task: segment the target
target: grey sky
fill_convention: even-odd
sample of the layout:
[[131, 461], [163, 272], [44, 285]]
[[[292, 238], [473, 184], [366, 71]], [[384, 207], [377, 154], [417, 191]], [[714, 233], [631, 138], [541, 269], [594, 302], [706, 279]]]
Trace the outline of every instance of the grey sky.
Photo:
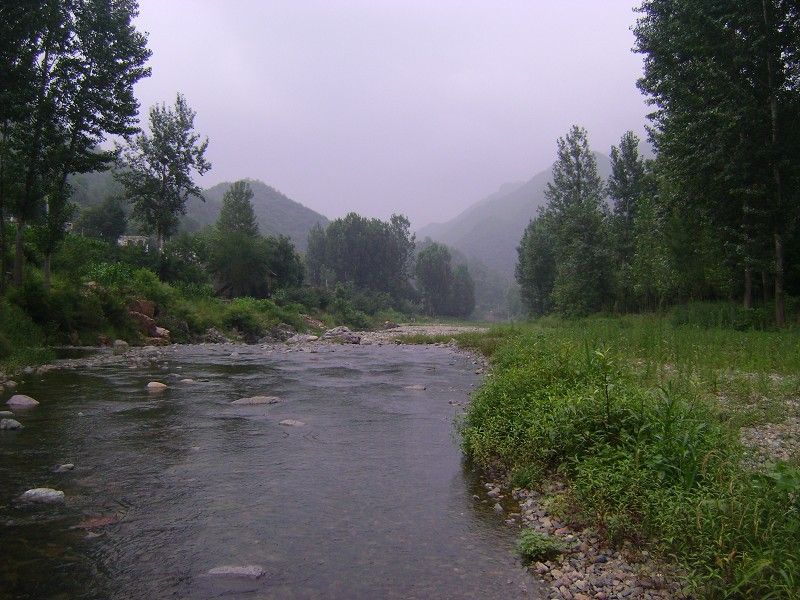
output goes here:
[[394, 211], [408, 214], [414, 227], [448, 219], [508, 181], [525, 180], [553, 162], [556, 138], [576, 122], [588, 127], [593, 148], [606, 152], [627, 128], [643, 133], [647, 108], [634, 83], [641, 72], [641, 57], [632, 53], [635, 0], [421, 1], [382, 1], [140, 0], [139, 29], [149, 32], [153, 75], [136, 88], [143, 108], [183, 92], [197, 113], [196, 128], [210, 137], [209, 155], [214, 169], [202, 179], [204, 185], [246, 177], [261, 179], [298, 201], [332, 218], [352, 210], [370, 216], [386, 217]]

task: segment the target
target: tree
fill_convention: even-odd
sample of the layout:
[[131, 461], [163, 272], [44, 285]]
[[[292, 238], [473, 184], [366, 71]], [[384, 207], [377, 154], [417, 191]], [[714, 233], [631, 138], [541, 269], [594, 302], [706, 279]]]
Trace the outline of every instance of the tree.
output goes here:
[[469, 317], [475, 309], [475, 286], [467, 265], [457, 265], [453, 272], [447, 313], [451, 316], [463, 318]]
[[634, 227], [637, 207], [647, 191], [647, 174], [644, 160], [639, 153], [639, 138], [629, 130], [621, 138], [619, 147], [612, 146], [610, 155], [612, 171], [607, 183], [607, 192], [613, 203], [613, 218], [611, 223], [614, 241], [614, 249], [618, 259], [617, 296], [622, 308], [630, 310], [633, 306], [633, 289], [631, 267], [635, 251], [635, 234]]
[[595, 157], [589, 148], [586, 130], [574, 125], [567, 136], [558, 140], [558, 157], [553, 169], [553, 181], [548, 184], [545, 194], [548, 204], [543, 213], [554, 237], [555, 274], [552, 293], [553, 306], [562, 313], [573, 314], [584, 314], [600, 310], [608, 301], [612, 286], [612, 259], [610, 254], [606, 218], [603, 200], [603, 184], [598, 174]]
[[[23, 2], [20, 7], [25, 13], [3, 6], [10, 19], [10, 39], [17, 45], [9, 54], [4, 46], [3, 58], [14, 85], [6, 89], [7, 99], [17, 108], [0, 115], [3, 129], [2, 170], [16, 162], [18, 184], [13, 205], [18, 227], [14, 270], [15, 283], [21, 284], [23, 275], [22, 241], [26, 224], [42, 218], [37, 237], [44, 255], [44, 283], [48, 287], [50, 258], [64, 234], [66, 224], [73, 213], [68, 201], [69, 191], [67, 181], [69, 174], [106, 169], [114, 159], [114, 152], [97, 150], [107, 134], [126, 136], [134, 132], [138, 105], [133, 92], [133, 85], [150, 72], [144, 65], [151, 53], [146, 49], [146, 37], [133, 28], [132, 21], [137, 13], [137, 3], [132, 0], [47, 0], [43, 2]], [[0, 210], [4, 208], [5, 182], [0, 180]]]
[[552, 307], [552, 300], [551, 296], [554, 284], [556, 268], [555, 263], [555, 239], [546, 218], [540, 216], [529, 223], [524, 232], [518, 250], [518, 261], [515, 272], [516, 280], [520, 286], [520, 296], [530, 315], [542, 315], [548, 313]]
[[450, 263], [451, 259], [450, 253], [446, 246], [438, 243], [433, 243], [419, 252], [416, 262], [415, 272], [417, 281], [422, 289], [424, 301], [430, 314], [435, 315], [446, 314], [449, 306], [452, 282], [453, 277]]
[[123, 150], [122, 167], [117, 176], [125, 188], [127, 196], [133, 206], [133, 213], [147, 231], [155, 234], [159, 251], [163, 248], [164, 241], [176, 230], [180, 216], [186, 213], [186, 204], [189, 197], [194, 196], [202, 199], [201, 189], [193, 180], [194, 173], [201, 175], [210, 170], [211, 164], [204, 158], [209, 139], [201, 140], [199, 135], [194, 132], [194, 119], [196, 114], [188, 105], [183, 95], [178, 93], [174, 107], [168, 107], [164, 104], [153, 106], [149, 112], [149, 134], [144, 132], [134, 137]]
[[259, 232], [257, 222], [251, 201], [253, 197], [252, 189], [247, 181], [242, 180], [233, 183], [223, 196], [222, 206], [217, 225], [218, 230], [223, 233], [242, 233], [252, 236], [257, 236]]
[[117, 240], [124, 234], [127, 228], [127, 217], [121, 199], [111, 196], [98, 206], [84, 209], [75, 225], [74, 230], [83, 235], [103, 240], [112, 244], [116, 244]]
[[654, 140], [673, 179], [684, 184], [684, 192], [695, 201], [687, 208], [709, 219], [735, 249], [745, 276], [744, 305], [750, 305], [751, 273], [756, 255], [768, 244], [772, 247], [774, 284], [775, 320], [779, 326], [785, 323], [784, 292], [785, 271], [784, 240], [797, 224], [800, 169], [800, 122], [796, 119], [800, 106], [800, 6], [790, 0], [763, 0], [756, 2], [681, 0], [646, 0], [635, 29], [637, 50], [645, 55], [645, 71], [639, 85], [657, 107], [651, 116], [654, 126]]

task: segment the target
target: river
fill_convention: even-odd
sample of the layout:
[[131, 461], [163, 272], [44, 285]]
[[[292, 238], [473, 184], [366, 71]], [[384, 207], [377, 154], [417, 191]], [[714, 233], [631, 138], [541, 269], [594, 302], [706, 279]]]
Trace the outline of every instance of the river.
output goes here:
[[[484, 501], [479, 476], [463, 464], [453, 423], [479, 378], [468, 356], [440, 347], [319, 345], [298, 352], [282, 347], [200, 345], [155, 350], [135, 365], [124, 359], [83, 369], [56, 370], [24, 381], [16, 391], [36, 397], [42, 405], [16, 414], [25, 429], [0, 432], [0, 598], [45, 599], [368, 598], [534, 598], [536, 585], [513, 554], [516, 531]], [[19, 507], [13, 499], [32, 486], [64, 490], [67, 500], [63, 507]], [[266, 573], [258, 579], [209, 577], [206, 572], [222, 565], [260, 565]], [[277, 396], [281, 401], [273, 405], [233, 406], [232, 400], [257, 395]], [[170, 386], [159, 394], [147, 393], [146, 384], [155, 379]], [[53, 473], [56, 464], [75, 463], [71, 473]], [[304, 423], [292, 426], [279, 424], [286, 418]]]

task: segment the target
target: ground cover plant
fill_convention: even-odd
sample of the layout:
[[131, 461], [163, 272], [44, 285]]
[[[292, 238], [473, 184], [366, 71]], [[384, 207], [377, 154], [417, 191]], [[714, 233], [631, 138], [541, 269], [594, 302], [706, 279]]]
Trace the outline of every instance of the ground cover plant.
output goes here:
[[534, 485], [554, 475], [567, 481], [571, 519], [598, 528], [612, 544], [628, 540], [649, 545], [663, 557], [680, 564], [696, 594], [709, 598], [796, 598], [800, 593], [800, 477], [796, 454], [787, 461], [768, 460], [757, 464], [748, 459], [751, 451], [739, 442], [739, 429], [785, 419], [798, 391], [800, 332], [794, 328], [780, 332], [676, 325], [673, 316], [642, 315], [618, 318], [542, 319], [532, 324], [497, 328], [484, 335], [460, 336], [458, 342], [492, 356], [493, 371], [474, 396], [461, 425], [463, 451], [480, 466], [502, 467], [515, 485]]

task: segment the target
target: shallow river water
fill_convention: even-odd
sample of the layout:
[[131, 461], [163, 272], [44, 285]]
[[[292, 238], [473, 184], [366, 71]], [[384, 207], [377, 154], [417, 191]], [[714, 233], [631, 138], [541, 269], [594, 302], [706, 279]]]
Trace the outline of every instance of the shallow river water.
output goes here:
[[[16, 392], [33, 395], [42, 405], [17, 414], [25, 429], [0, 432], [0, 598], [30, 599], [293, 598], [534, 598], [535, 585], [513, 555], [514, 530], [487, 504], [473, 499], [482, 483], [461, 461], [453, 421], [468, 396], [477, 379], [471, 359], [441, 347], [318, 346], [315, 352], [235, 346], [185, 346], [166, 349], [135, 368], [125, 362], [78, 370], [54, 371], [22, 383]], [[13, 500], [31, 487], [53, 487], [67, 493], [64, 507], [25, 508]], [[261, 565], [267, 574], [256, 580], [222, 579], [205, 576], [208, 570], [223, 565]], [[279, 396], [281, 402], [266, 406], [231, 406], [230, 401], [253, 395]], [[145, 385], [154, 378], [170, 385], [160, 394], [147, 393]], [[67, 462], [76, 464], [72, 473], [53, 473], [54, 466]], [[287, 418], [305, 423], [290, 428], [278, 423]], [[178, 383], [179, 378], [193, 378], [196, 383]]]

